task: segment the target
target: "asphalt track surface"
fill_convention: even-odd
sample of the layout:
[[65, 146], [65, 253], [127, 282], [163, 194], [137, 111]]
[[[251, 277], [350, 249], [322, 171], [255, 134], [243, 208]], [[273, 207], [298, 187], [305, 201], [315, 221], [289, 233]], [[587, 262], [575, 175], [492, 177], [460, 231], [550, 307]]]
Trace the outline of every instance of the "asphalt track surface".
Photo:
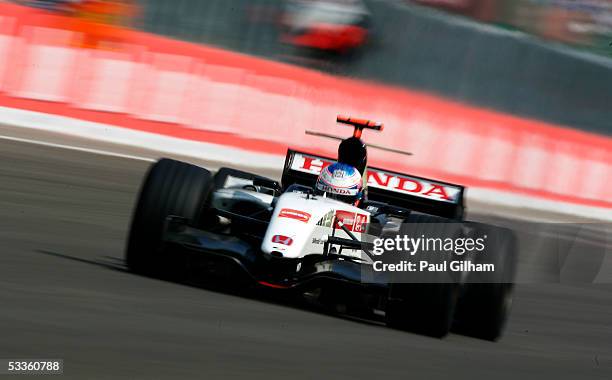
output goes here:
[[125, 271], [122, 258], [129, 220], [137, 190], [149, 162], [0, 139], [0, 358], [64, 358], [64, 378], [81, 379], [279, 378], [290, 379], [379, 379], [383, 378], [444, 379], [612, 379], [612, 284], [526, 284], [517, 286], [513, 312], [504, 338], [496, 344], [451, 334], [444, 341], [388, 329], [380, 325], [326, 314], [265, 299], [253, 299], [136, 276]]

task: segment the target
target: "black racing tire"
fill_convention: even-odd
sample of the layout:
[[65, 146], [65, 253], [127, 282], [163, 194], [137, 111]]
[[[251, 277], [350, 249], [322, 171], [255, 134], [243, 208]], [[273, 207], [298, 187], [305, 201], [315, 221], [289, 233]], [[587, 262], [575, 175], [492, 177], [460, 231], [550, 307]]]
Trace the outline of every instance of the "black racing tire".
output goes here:
[[142, 185], [133, 215], [126, 250], [126, 264], [129, 270], [139, 274], [158, 277], [177, 277], [182, 268], [178, 261], [173, 259], [171, 253], [164, 252], [162, 241], [163, 227], [167, 217], [171, 215], [186, 218], [189, 224], [196, 224], [201, 220], [207, 200], [213, 185], [212, 175], [208, 170], [194, 165], [170, 159], [163, 158], [151, 165]]
[[[447, 335], [452, 325], [455, 307], [459, 289], [459, 275], [448, 272], [422, 272], [415, 275], [414, 279], [409, 282], [394, 282], [390, 284], [386, 310], [386, 316], [387, 326], [424, 335], [441, 338]], [[447, 219], [421, 214], [411, 214], [400, 227], [400, 235], [406, 235], [416, 237], [423, 235], [427, 237], [458, 237], [462, 232], [462, 224]], [[444, 252], [428, 253], [428, 262], [438, 264], [453, 259], [453, 254]]]
[[467, 226], [473, 231], [469, 234], [475, 238], [486, 236], [485, 250], [475, 255], [473, 263], [478, 264], [492, 264], [496, 267], [494, 272], [471, 272], [468, 277], [458, 301], [456, 319], [453, 331], [480, 339], [494, 341], [500, 338], [502, 334], [511, 309], [512, 299], [517, 261], [517, 239], [513, 232], [508, 229], [479, 223], [470, 222]]

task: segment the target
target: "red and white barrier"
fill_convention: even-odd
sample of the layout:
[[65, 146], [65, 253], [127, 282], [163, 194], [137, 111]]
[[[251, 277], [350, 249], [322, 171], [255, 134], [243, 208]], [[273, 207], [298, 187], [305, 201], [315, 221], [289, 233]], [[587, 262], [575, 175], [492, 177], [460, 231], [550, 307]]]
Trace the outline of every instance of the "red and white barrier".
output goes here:
[[[125, 30], [125, 44], [113, 52], [78, 48], [79, 33], [57, 27], [57, 16], [38, 14], [34, 20], [23, 16], [23, 9], [14, 5], [0, 4], [0, 100], [0, 105], [50, 113], [190, 140], [205, 141], [256, 152], [283, 154], [287, 145], [315, 153], [334, 154], [336, 143], [304, 135], [306, 129], [344, 135], [349, 131], [333, 125], [337, 114], [349, 114], [383, 121], [387, 127], [382, 134], [367, 133], [366, 139], [372, 143], [414, 152], [414, 157], [408, 158], [385, 152], [371, 152], [372, 164], [478, 187], [529, 195], [566, 202], [608, 208], [612, 207], [612, 139], [472, 107], [416, 92], [330, 76], [309, 70], [220, 50]], [[19, 8], [20, 16], [10, 16]]]

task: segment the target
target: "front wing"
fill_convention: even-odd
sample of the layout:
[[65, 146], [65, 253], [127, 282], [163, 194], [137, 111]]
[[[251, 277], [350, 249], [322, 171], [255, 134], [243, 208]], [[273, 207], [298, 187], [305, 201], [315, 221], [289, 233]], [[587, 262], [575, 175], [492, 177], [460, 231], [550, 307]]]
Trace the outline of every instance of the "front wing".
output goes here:
[[[213, 277], [225, 277], [231, 281], [241, 282], [245, 280], [267, 287], [283, 289], [309, 290], [337, 282], [378, 292], [386, 292], [388, 288], [388, 279], [383, 275], [372, 270], [370, 266], [349, 257], [341, 257], [337, 255], [310, 255], [297, 259], [280, 258], [264, 254], [259, 248], [260, 242], [243, 239], [238, 237], [215, 233], [191, 227], [187, 224], [185, 219], [170, 216], [167, 220], [163, 235], [164, 253], [175, 255], [186, 255], [194, 267], [201, 270], [202, 275], [213, 275]], [[361, 281], [365, 274], [368, 279], [367, 283]]]

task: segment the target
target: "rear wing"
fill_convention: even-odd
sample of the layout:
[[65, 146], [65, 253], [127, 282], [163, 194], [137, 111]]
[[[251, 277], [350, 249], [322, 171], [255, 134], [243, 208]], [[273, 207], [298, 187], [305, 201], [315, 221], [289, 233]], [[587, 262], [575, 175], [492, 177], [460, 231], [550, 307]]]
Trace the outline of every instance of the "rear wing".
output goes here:
[[[367, 167], [368, 199], [372, 201], [384, 202], [428, 214], [454, 219], [462, 219], [464, 211], [464, 186], [424, 178], [371, 167]], [[293, 184], [300, 184], [314, 187], [317, 177], [323, 168], [335, 162], [333, 159], [292, 150], [288, 150], [281, 181], [284, 189]]]

